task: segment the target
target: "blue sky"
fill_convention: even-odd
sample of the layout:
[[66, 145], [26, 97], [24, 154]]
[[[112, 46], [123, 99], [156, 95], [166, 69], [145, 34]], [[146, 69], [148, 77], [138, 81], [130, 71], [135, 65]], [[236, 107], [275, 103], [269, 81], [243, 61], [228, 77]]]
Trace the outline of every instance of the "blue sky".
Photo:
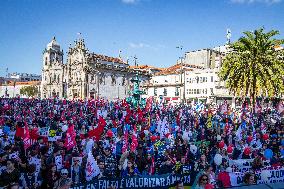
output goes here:
[[[138, 63], [164, 67], [174, 64], [178, 58], [186, 51], [212, 47], [224, 44], [226, 40], [225, 35], [227, 27], [231, 29], [233, 41], [238, 39], [244, 30], [251, 30], [264, 26], [267, 30], [274, 29], [280, 30], [281, 35], [278, 37], [284, 38], [284, 0], [0, 0], [0, 75], [4, 76], [5, 68], [9, 67], [9, 72], [16, 72], [41, 73], [42, 63], [42, 52], [46, 45], [55, 35], [65, 53], [70, 45], [77, 37], [77, 33], [81, 32], [90, 51], [111, 56], [117, 56], [120, 49], [124, 58], [129, 57], [131, 65], [135, 54], [138, 59]], [[175, 47], [180, 45], [184, 47], [182, 52]]]

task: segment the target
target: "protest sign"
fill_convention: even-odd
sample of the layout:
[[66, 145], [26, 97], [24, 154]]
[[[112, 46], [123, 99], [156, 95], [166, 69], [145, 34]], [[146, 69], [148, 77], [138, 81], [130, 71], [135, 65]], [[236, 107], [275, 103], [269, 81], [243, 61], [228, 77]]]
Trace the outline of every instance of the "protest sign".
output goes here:
[[61, 155], [55, 157], [55, 162], [57, 169], [58, 170], [62, 169], [63, 165], [63, 160]]
[[41, 164], [41, 159], [40, 159], [36, 157], [31, 157], [29, 160], [29, 164], [35, 164], [36, 168], [36, 173], [39, 173], [40, 172]]
[[79, 166], [83, 165], [82, 164], [82, 157], [72, 157], [72, 166], [73, 166], [75, 161], [77, 161]]
[[48, 137], [49, 133], [49, 127], [44, 127], [39, 129], [40, 136], [43, 136]]
[[10, 154], [9, 155], [9, 159], [18, 159], [19, 157], [19, 152], [18, 151]]
[[57, 136], [56, 134], [56, 130], [51, 129], [49, 130], [48, 141], [58, 141], [56, 140], [61, 139], [61, 136]]
[[177, 182], [175, 181], [183, 181], [184, 185], [189, 185], [191, 184], [191, 180], [195, 180], [190, 178], [190, 175], [170, 175], [166, 174], [168, 175], [159, 175], [151, 176], [122, 178], [118, 179], [103, 179], [95, 180], [88, 182], [85, 184], [77, 185], [70, 188], [71, 189], [107, 189], [113, 187], [118, 189], [119, 188], [127, 189], [142, 188], [156, 188], [163, 189], [163, 188], [167, 189], [172, 186]]

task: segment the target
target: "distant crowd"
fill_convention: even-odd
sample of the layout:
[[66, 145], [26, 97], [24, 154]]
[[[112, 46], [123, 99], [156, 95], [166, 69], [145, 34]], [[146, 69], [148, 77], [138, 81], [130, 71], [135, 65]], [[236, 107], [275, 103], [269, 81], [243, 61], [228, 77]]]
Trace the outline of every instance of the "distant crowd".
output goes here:
[[[22, 188], [26, 189], [51, 188], [68, 188], [101, 179], [116, 179], [122, 177], [138, 177], [169, 174], [184, 175], [192, 175], [192, 184], [196, 188], [205, 189], [236, 186], [237, 177], [241, 175], [242, 185], [257, 184], [259, 179], [269, 182], [268, 172], [263, 171], [268, 168], [272, 170], [276, 167], [282, 170], [284, 155], [283, 102], [279, 101], [262, 108], [259, 102], [253, 109], [245, 100], [241, 109], [237, 110], [233, 109], [225, 102], [219, 105], [209, 104], [174, 105], [157, 102], [152, 98], [147, 99], [146, 107], [134, 107], [123, 100], [109, 101], [105, 99], [81, 100], [74, 101], [54, 99], [40, 99], [0, 98], [0, 188]], [[176, 188], [183, 188], [183, 181], [181, 180], [176, 183]], [[236, 176], [232, 173], [236, 172], [240, 174]]]

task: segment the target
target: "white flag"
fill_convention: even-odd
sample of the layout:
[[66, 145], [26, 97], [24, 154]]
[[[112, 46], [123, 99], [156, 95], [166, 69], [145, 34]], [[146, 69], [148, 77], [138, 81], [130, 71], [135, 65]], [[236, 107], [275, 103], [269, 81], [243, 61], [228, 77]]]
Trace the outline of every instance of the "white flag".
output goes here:
[[279, 102], [277, 109], [280, 114], [283, 112], [284, 112], [284, 106], [282, 102]]
[[92, 151], [89, 151], [87, 159], [86, 170], [86, 180], [89, 181], [93, 179], [91, 178], [93, 178], [100, 174], [100, 170], [95, 159], [94, 158], [91, 152]]

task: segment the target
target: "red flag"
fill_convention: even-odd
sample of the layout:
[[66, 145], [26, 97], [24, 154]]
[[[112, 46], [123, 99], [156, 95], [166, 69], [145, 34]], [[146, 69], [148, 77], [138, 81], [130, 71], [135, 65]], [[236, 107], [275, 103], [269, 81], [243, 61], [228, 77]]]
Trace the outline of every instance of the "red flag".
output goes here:
[[100, 138], [103, 132], [104, 128], [106, 125], [106, 124], [105, 120], [101, 117], [99, 119], [97, 128], [93, 129], [94, 130], [89, 131], [88, 135], [91, 137], [94, 137], [96, 141], [100, 140]]
[[66, 150], [69, 150], [75, 146], [76, 144], [76, 139], [75, 141], [76, 134], [74, 129], [74, 125], [70, 126], [67, 130], [66, 135], [65, 142], [64, 146], [68, 149]]
[[19, 127], [17, 124], [16, 129], [15, 137], [16, 136], [22, 138], [24, 138], [24, 134], [25, 130], [24, 132], [25, 128]]
[[37, 140], [39, 136], [38, 132], [38, 128], [33, 128], [30, 132], [30, 138], [34, 140]]

